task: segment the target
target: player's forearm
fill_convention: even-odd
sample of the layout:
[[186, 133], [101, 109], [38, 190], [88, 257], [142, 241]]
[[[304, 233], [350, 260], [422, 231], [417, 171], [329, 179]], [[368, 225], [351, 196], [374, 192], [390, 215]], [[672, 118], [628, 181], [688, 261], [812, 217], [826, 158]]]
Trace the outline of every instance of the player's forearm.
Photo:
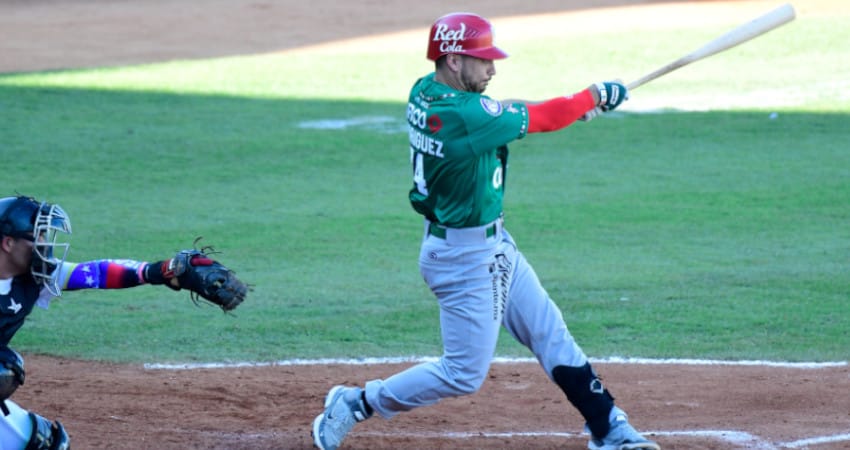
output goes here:
[[586, 89], [571, 96], [559, 97], [539, 103], [531, 102], [526, 103], [529, 115], [529, 133], [555, 131], [570, 125], [596, 106], [597, 101], [590, 89]]
[[80, 263], [71, 263], [67, 262], [61, 267], [59, 276], [64, 280], [61, 284], [63, 290], [95, 289], [118, 289], [134, 287], [145, 283], [143, 272], [148, 263], [130, 260], [96, 260]]

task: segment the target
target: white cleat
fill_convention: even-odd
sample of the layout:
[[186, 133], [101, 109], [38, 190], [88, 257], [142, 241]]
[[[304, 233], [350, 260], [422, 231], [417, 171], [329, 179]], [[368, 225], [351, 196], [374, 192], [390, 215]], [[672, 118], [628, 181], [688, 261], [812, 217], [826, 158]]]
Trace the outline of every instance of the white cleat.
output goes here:
[[312, 435], [315, 447], [324, 450], [337, 450], [348, 433], [356, 423], [369, 418], [372, 414], [367, 414], [365, 405], [362, 399], [362, 389], [357, 387], [347, 387], [339, 385], [332, 388], [327, 395], [324, 403], [325, 411], [315, 418], [312, 425]]
[[597, 438], [591, 434], [591, 439], [588, 444], [589, 450], [660, 450], [660, 446], [656, 443], [645, 438], [634, 429], [629, 423], [627, 414], [619, 408], [615, 406], [611, 411], [609, 416], [610, 424], [610, 428], [608, 434], [602, 438]]

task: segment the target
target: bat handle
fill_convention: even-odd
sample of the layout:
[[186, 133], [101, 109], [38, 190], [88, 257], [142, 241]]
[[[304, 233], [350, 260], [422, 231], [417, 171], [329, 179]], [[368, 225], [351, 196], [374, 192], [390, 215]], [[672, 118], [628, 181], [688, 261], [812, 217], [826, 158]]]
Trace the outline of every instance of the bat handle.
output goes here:
[[656, 77], [645, 76], [641, 78], [633, 81], [627, 84], [626, 85], [626, 86], [629, 92], [639, 87], [657, 77]]
[[627, 84], [626, 86], [629, 91], [637, 88], [648, 82], [660, 77], [668, 73], [692, 62], [694, 58], [689, 54], [658, 69], [642, 77]]
[[631, 91], [644, 84], [645, 84], [646, 81], [639, 79], [626, 84], [627, 90]]

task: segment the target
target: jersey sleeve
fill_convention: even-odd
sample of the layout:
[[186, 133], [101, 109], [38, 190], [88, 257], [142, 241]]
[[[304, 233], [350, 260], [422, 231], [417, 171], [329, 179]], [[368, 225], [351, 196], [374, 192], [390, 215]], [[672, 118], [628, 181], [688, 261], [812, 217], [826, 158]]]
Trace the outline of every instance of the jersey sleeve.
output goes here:
[[506, 106], [495, 100], [483, 95], [473, 95], [468, 101], [465, 107], [466, 111], [464, 115], [466, 122], [469, 144], [475, 153], [485, 152], [507, 144], [515, 140], [523, 138], [528, 132], [529, 117], [527, 107], [521, 103], [510, 104]]
[[98, 289], [119, 289], [132, 287], [144, 284], [143, 271], [148, 263], [130, 260], [120, 260], [104, 259], [80, 263], [65, 262], [59, 270], [60, 284], [63, 290]]

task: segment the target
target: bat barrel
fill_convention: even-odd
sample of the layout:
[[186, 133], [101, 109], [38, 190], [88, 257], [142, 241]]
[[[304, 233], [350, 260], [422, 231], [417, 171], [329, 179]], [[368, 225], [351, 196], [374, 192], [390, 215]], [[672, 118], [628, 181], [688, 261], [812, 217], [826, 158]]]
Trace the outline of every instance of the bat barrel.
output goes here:
[[627, 84], [627, 89], [632, 90], [646, 83], [691, 63], [739, 45], [789, 22], [795, 18], [796, 14], [792, 5], [788, 3], [773, 10], [716, 38], [694, 51], [638, 79]]

